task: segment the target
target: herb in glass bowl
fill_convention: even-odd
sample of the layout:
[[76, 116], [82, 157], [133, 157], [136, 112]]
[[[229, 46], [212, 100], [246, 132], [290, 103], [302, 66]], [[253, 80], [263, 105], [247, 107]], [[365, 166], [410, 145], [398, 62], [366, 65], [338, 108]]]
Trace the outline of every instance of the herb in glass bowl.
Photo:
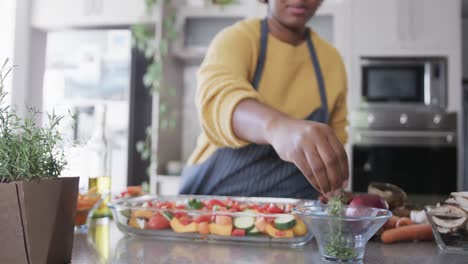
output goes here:
[[[347, 247], [347, 242], [342, 232], [342, 226], [340, 220], [332, 219], [330, 225], [331, 231], [331, 239], [325, 247], [325, 252], [328, 256], [343, 260], [351, 259], [355, 258], [359, 255], [354, 248]], [[335, 217], [343, 215], [344, 208], [346, 204], [347, 197], [342, 193], [340, 195], [334, 196], [328, 201], [328, 214]]]

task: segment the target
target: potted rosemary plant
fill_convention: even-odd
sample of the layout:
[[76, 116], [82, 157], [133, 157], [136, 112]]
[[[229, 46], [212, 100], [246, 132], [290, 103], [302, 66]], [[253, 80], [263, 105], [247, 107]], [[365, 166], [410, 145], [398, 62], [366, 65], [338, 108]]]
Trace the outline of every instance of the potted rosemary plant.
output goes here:
[[38, 112], [30, 108], [26, 117], [20, 118], [12, 107], [7, 104], [3, 83], [11, 68], [7, 67], [8, 59], [0, 69], [0, 212], [0, 236], [4, 242], [0, 248], [0, 263], [65, 263], [70, 262], [73, 243], [74, 223], [78, 190], [78, 177], [63, 178], [59, 177], [66, 164], [61, 146], [61, 135], [56, 129], [62, 118], [53, 114], [49, 115], [49, 121], [43, 128], [35, 123]]

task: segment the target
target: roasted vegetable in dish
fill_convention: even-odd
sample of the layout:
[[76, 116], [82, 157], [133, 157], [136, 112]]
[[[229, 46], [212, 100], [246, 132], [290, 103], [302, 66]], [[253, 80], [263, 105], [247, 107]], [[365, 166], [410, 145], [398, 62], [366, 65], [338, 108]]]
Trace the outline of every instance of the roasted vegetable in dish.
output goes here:
[[120, 217], [126, 221], [125, 224], [135, 229], [148, 230], [171, 230], [177, 233], [198, 233], [202, 236], [211, 235], [240, 237], [247, 236], [268, 236], [272, 238], [291, 238], [305, 236], [308, 232], [305, 223], [297, 216], [291, 213], [293, 208], [292, 204], [241, 202], [228, 198], [224, 200], [215, 199], [199, 200], [201, 199], [190, 198], [183, 202], [176, 201], [149, 200], [142, 202], [129, 204], [124, 210], [120, 210]]

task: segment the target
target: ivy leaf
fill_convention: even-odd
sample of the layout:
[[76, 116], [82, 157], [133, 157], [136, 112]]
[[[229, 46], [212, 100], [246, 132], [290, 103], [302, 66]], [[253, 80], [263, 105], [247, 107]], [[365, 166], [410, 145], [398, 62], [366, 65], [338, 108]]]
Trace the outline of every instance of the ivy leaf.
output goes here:
[[136, 144], [136, 148], [137, 152], [141, 153], [143, 152], [145, 147], [145, 143], [142, 141], [138, 141]]
[[145, 0], [146, 7], [147, 11], [149, 11], [153, 9], [157, 3], [158, 0]]
[[173, 97], [177, 95], [177, 91], [176, 88], [172, 87], [170, 87], [169, 90], [169, 96]]
[[162, 129], [166, 130], [168, 127], [169, 123], [167, 119], [166, 118], [162, 118], [161, 120], [160, 118], [160, 125], [161, 129]]
[[164, 115], [167, 114], [168, 110], [168, 108], [166, 104], [162, 103], [161, 104], [159, 108], [159, 111], [160, 115]]
[[177, 122], [176, 118], [171, 118], [169, 121], [169, 128], [170, 130], [174, 130], [176, 128]]
[[174, 28], [172, 28], [168, 30], [167, 31], [166, 33], [168, 40], [173, 41], [177, 38], [177, 30]]
[[159, 50], [162, 56], [163, 56], [167, 55], [168, 51], [168, 41], [165, 39], [161, 39], [161, 40], [159, 44]]

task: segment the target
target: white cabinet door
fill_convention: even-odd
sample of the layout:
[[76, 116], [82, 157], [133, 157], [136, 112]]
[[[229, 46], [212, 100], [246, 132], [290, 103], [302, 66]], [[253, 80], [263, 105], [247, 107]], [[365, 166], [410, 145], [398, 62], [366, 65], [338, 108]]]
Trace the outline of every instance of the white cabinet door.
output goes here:
[[353, 33], [354, 45], [358, 52], [359, 53], [373, 52], [376, 50], [383, 50], [395, 49], [395, 48], [403, 37], [404, 38], [401, 24], [404, 23], [403, 14], [398, 12], [401, 8], [398, 4], [398, 0], [360, 0], [356, 1], [352, 1], [352, 14], [351, 32]]
[[33, 0], [33, 6], [32, 10], [33, 16], [32, 21], [32, 25], [37, 28], [48, 30], [75, 27], [97, 27], [102, 26], [131, 25], [140, 22], [155, 22], [159, 12], [154, 12], [147, 16], [145, 9], [145, 1], [141, 0], [75, 0], [71, 1], [57, 0]]
[[409, 31], [407, 43], [407, 48], [411, 49], [422, 48], [428, 51], [432, 50], [447, 49], [453, 48], [451, 42], [454, 38], [454, 34], [459, 34], [456, 29], [455, 24], [458, 23], [461, 4], [458, 0], [445, 1], [435, 0], [406, 0], [408, 8], [410, 9], [410, 15], [408, 29]]
[[145, 2], [144, 0], [92, 0], [95, 1], [102, 2], [102, 12], [98, 15], [96, 19], [101, 23], [108, 25], [129, 25], [141, 22], [152, 22], [156, 21], [157, 11], [153, 11], [150, 15], [147, 14]]
[[69, 26], [78, 24], [82, 18], [87, 10], [85, 10], [84, 0], [62, 1], [64, 0], [33, 0], [32, 5], [32, 19], [31, 24], [35, 27], [43, 29], [55, 29]]
[[425, 54], [423, 53], [436, 54], [442, 50], [451, 48], [451, 41], [457, 33], [454, 26], [457, 22], [457, 15], [460, 11], [460, 0], [445, 1], [435, 0], [360, 0], [358, 1], [352, 1], [352, 28], [354, 42], [355, 46], [360, 54], [376, 54], [384, 52], [386, 54]]

